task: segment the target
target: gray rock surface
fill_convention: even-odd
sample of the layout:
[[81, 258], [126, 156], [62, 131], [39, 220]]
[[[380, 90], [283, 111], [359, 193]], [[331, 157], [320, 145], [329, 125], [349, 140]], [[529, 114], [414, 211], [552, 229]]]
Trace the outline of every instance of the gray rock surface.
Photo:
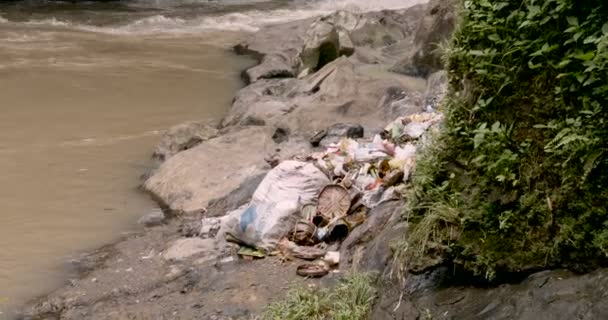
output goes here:
[[301, 77], [311, 74], [319, 70], [327, 64], [341, 56], [349, 56], [354, 53], [355, 47], [351, 39], [350, 34], [357, 26], [360, 23], [361, 17], [349, 12], [343, 11], [339, 11], [332, 15], [315, 20], [308, 28], [304, 37], [305, 41], [298, 58], [298, 76]]
[[213, 126], [211, 124], [198, 122], [187, 122], [175, 126], [166, 131], [162, 136], [160, 142], [157, 146], [153, 154], [153, 158], [164, 161], [178, 153], [192, 148], [203, 142], [208, 140], [218, 135], [218, 130]]
[[311, 148], [306, 140], [293, 137], [288, 144], [278, 144], [273, 141], [272, 137], [276, 129], [269, 126], [250, 126], [248, 127], [232, 127], [221, 131], [222, 135], [204, 142], [189, 150], [179, 153], [165, 162], [144, 182], [143, 187], [164, 207], [170, 211], [178, 214], [185, 213], [201, 213], [205, 211], [209, 201], [227, 194], [251, 177], [265, 172], [269, 169], [264, 157], [268, 155], [274, 155], [283, 160], [293, 155], [307, 152]]
[[[402, 294], [400, 289], [393, 286], [384, 290], [372, 314], [371, 319], [418, 319], [418, 316], [429, 319], [464, 319], [479, 320], [488, 319], [505, 320], [510, 319], [531, 320], [578, 319], [589, 320], [604, 319], [608, 318], [608, 297], [606, 293], [608, 286], [608, 269], [602, 269], [586, 275], [576, 275], [563, 270], [545, 271], [533, 274], [520, 283], [514, 284], [504, 284], [494, 288], [487, 288], [467, 286], [428, 286], [421, 289]], [[432, 282], [438, 280], [431, 277], [424, 280]]]
[[604, 319], [608, 318], [608, 269], [601, 269], [588, 274], [582, 275], [562, 270], [544, 271], [532, 274], [519, 281], [515, 278], [511, 279], [513, 283], [500, 284], [493, 287], [468, 285], [462, 283], [477, 283], [468, 275], [456, 274], [454, 269], [447, 267], [440, 267], [421, 274], [408, 274], [403, 281], [398, 278], [398, 271], [393, 263], [393, 252], [392, 247], [407, 237], [407, 222], [399, 222], [403, 204], [399, 202], [386, 202], [371, 211], [368, 220], [352, 232], [341, 246], [341, 267], [350, 266], [353, 270], [377, 272], [380, 276], [380, 295], [376, 302], [370, 319], [428, 319], [451, 320], [463, 319], [480, 320], [490, 319], [503, 320], [513, 319], [524, 320], [581, 319], [587, 320]]
[[284, 54], [277, 53], [275, 54], [270, 54], [263, 57], [260, 64], [245, 71], [244, 75], [246, 83], [252, 83], [261, 79], [284, 78], [289, 78], [295, 76], [294, 62], [291, 57]]
[[[407, 92], [415, 96], [422, 96], [427, 81], [397, 75], [380, 69], [367, 66], [346, 57], [341, 57], [325, 66], [316, 73], [301, 79], [280, 79], [260, 80], [238, 92], [230, 112], [222, 121], [222, 127], [237, 125], [245, 125], [253, 119], [267, 125], [281, 126], [296, 135], [305, 135], [322, 130], [335, 123], [362, 123], [366, 129], [383, 127], [388, 116], [386, 112], [397, 112], [384, 108], [378, 108], [379, 101], [386, 90], [391, 87], [407, 88]], [[411, 102], [411, 112], [422, 110], [422, 101], [418, 98], [417, 105]]]
[[191, 149], [180, 153], [169, 159], [160, 166], [144, 184], [144, 188], [148, 191], [164, 206], [170, 210], [180, 213], [190, 213], [203, 212], [209, 200], [222, 196], [238, 186], [249, 177], [264, 172], [264, 150], [272, 151], [275, 145], [271, 138], [273, 129], [266, 127], [248, 127], [246, 128], [238, 128], [222, 136], [207, 141]]
[[[405, 237], [405, 233], [388, 239], [383, 235], [390, 232], [392, 226], [396, 225], [402, 211], [403, 203], [399, 201], [389, 201], [381, 204], [369, 212], [368, 217], [364, 223], [352, 231], [342, 244], [340, 251], [341, 253], [341, 268], [350, 268], [360, 271], [371, 271], [382, 272], [391, 256], [391, 252], [389, 248], [391, 241], [398, 241]], [[387, 240], [382, 243], [378, 239]], [[379, 245], [385, 246], [381, 249]], [[390, 235], [394, 235], [391, 231]]]
[[426, 8], [426, 12], [418, 22], [413, 43], [415, 49], [411, 51], [392, 68], [394, 71], [413, 76], [420, 76], [425, 77], [434, 72], [442, 69], [441, 57], [441, 53], [438, 46], [448, 40], [454, 30], [456, 23], [455, 7], [458, 1], [452, 0], [431, 0]]
[[214, 199], [210, 201], [205, 214], [206, 217], [218, 217], [226, 215], [227, 213], [236, 209], [246, 204], [250, 201], [253, 194], [265, 176], [266, 172], [250, 177], [243, 181], [235, 190], [224, 196]]
[[312, 145], [316, 147], [318, 146], [325, 147], [329, 146], [331, 144], [339, 142], [341, 139], [346, 137], [355, 139], [364, 137], [364, 127], [358, 124], [346, 123], [338, 123], [332, 125], [328, 128], [318, 133], [310, 140]]

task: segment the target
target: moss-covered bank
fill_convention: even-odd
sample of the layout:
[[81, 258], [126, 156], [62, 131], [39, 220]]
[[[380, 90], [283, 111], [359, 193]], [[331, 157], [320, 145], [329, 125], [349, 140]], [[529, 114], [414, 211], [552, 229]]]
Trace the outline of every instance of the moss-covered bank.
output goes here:
[[444, 129], [419, 162], [414, 179], [414, 197], [407, 217], [416, 225], [405, 255], [411, 267], [423, 257], [441, 256], [477, 274], [492, 278], [499, 273], [562, 266], [585, 270], [603, 264], [608, 253], [608, 49], [608, 2], [602, 0], [588, 1], [560, 0], [466, 0], [461, 3], [459, 26], [450, 45], [446, 49], [446, 63], [449, 74], [450, 90], [444, 105], [447, 120]]

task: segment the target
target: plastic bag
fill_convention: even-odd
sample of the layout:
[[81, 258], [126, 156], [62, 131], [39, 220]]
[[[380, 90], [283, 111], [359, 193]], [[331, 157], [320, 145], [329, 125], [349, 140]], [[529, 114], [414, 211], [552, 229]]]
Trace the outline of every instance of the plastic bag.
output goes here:
[[300, 208], [305, 205], [314, 202], [321, 188], [330, 183], [326, 175], [312, 164], [298, 161], [285, 161], [269, 172], [255, 192], [249, 205], [244, 208], [232, 212], [226, 222], [224, 229], [226, 238], [233, 241], [270, 252], [275, 249], [280, 239], [293, 230], [295, 225], [300, 218]]

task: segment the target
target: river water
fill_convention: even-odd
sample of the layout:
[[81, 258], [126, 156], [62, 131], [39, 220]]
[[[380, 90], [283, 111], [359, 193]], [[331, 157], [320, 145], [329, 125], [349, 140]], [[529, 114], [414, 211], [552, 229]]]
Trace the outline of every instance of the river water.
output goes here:
[[228, 48], [238, 39], [268, 24], [325, 14], [337, 9], [365, 11], [408, 6], [418, 1], [396, 0], [375, 1], [361, 0], [313, 0], [307, 1], [265, 0], [138, 0], [103, 3], [93, 2], [53, 2], [30, 0], [0, 3], [0, 196], [0, 320], [9, 313], [9, 308], [50, 290], [66, 281], [66, 263], [82, 252], [113, 240], [125, 233], [138, 230], [137, 218], [155, 208], [155, 204], [137, 190], [140, 175], [151, 166], [150, 155], [163, 129], [187, 120], [219, 119], [227, 110], [235, 92], [241, 85], [239, 72], [253, 63], [250, 59], [233, 55]]

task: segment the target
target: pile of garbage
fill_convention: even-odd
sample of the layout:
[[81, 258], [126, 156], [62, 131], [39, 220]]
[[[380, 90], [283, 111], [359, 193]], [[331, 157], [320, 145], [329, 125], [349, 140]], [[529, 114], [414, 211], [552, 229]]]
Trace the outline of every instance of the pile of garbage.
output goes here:
[[[415, 159], [417, 148], [425, 132], [439, 124], [442, 119], [441, 113], [427, 112], [399, 118], [389, 124], [382, 133], [375, 136], [370, 140], [345, 138], [326, 147], [324, 151], [310, 155], [302, 160], [282, 161], [268, 173], [255, 192], [249, 204], [230, 213], [222, 221], [221, 232], [226, 239], [242, 246], [238, 254], [247, 259], [262, 258], [268, 255], [277, 255], [286, 260], [298, 259], [312, 261], [298, 266], [297, 274], [308, 277], [322, 277], [338, 266], [340, 261], [339, 249], [341, 244], [353, 230], [365, 222], [372, 209], [384, 202], [402, 197], [408, 180], [415, 167]], [[214, 221], [214, 229], [218, 228]]]

